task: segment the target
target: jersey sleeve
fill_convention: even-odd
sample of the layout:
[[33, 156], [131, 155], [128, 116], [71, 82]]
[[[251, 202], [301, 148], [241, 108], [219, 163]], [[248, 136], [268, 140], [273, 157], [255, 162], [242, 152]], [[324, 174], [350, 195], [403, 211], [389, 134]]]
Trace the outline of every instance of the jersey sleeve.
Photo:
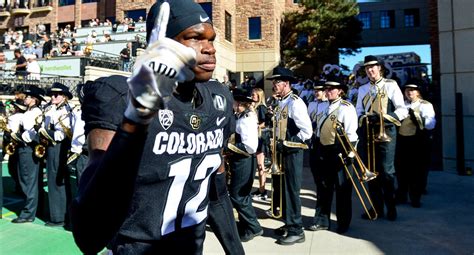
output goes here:
[[126, 77], [116, 75], [104, 78], [100, 78], [95, 81], [91, 81], [86, 83], [83, 88], [84, 96], [84, 100], [82, 106], [82, 118], [85, 123], [85, 134], [87, 135], [92, 129], [97, 128], [111, 130], [115, 131], [122, 121], [124, 112], [126, 108], [127, 104], [128, 85], [126, 81]]

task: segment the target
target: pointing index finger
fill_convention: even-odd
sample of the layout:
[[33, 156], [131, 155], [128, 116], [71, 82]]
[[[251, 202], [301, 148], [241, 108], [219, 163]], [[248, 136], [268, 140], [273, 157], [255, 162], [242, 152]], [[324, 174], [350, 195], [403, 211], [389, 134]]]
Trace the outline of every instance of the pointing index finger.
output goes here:
[[160, 9], [157, 18], [155, 22], [155, 25], [153, 29], [149, 40], [149, 44], [151, 44], [156, 41], [160, 39], [165, 37], [166, 35], [167, 26], [170, 13], [170, 7], [169, 3], [165, 1], [160, 5]]

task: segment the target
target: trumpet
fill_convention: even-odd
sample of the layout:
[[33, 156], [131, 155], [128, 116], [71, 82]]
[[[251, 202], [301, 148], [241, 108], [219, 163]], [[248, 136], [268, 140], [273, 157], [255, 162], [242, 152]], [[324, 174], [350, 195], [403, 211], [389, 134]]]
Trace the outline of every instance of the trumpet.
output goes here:
[[[282, 167], [282, 161], [281, 154], [277, 150], [277, 140], [276, 131], [278, 124], [275, 113], [278, 112], [278, 106], [274, 109], [274, 114], [272, 120], [273, 125], [272, 130], [272, 140], [271, 144], [272, 162], [270, 169], [271, 169], [272, 179], [272, 183], [271, 194], [272, 198], [271, 203], [271, 210], [272, 217], [277, 219], [283, 216], [282, 210], [283, 200], [284, 171]], [[278, 185], [279, 191], [275, 190], [275, 185]], [[276, 196], [278, 192], [279, 198], [277, 202]], [[277, 211], [277, 213], [274, 212]]]
[[[370, 208], [374, 208], [373, 203], [367, 190], [364, 183], [372, 180], [376, 178], [378, 174], [370, 171], [364, 164], [361, 158], [352, 144], [347, 135], [341, 123], [335, 122], [336, 136], [338, 140], [342, 146], [345, 155], [339, 152], [338, 156], [342, 163], [347, 175], [351, 181], [351, 182], [366, 213], [371, 220], [375, 220], [378, 216], [376, 211], [374, 211], [375, 215], [371, 214], [367, 205], [370, 205]], [[350, 162], [349, 165], [353, 170], [358, 180], [358, 183], [356, 183], [348, 167], [348, 160]]]

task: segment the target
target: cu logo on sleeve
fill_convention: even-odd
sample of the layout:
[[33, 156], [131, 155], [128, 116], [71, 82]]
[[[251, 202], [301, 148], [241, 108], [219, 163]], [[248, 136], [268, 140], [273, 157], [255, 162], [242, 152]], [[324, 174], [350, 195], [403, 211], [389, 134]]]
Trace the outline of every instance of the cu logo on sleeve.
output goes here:
[[215, 109], [221, 111], [225, 111], [226, 105], [226, 101], [225, 97], [221, 95], [214, 94], [212, 95], [213, 99], [213, 104]]

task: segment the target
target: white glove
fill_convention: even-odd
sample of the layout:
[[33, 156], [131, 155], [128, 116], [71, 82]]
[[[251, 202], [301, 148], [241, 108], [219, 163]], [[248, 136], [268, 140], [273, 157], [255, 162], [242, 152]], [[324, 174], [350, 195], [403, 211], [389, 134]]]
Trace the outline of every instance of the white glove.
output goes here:
[[[193, 49], [182, 44], [174, 40], [165, 37], [167, 24], [169, 15], [169, 4], [165, 1], [161, 6], [157, 21], [150, 40], [150, 44], [142, 55], [137, 58], [132, 75], [128, 80], [129, 87], [130, 91], [129, 96], [129, 103], [125, 113], [126, 118], [140, 124], [149, 124], [151, 121], [155, 112], [159, 109], [165, 108], [167, 99], [171, 96], [178, 82], [191, 81], [194, 77], [194, 72], [190, 69], [196, 65], [196, 53]], [[152, 43], [153, 38], [157, 38], [156, 42]]]

